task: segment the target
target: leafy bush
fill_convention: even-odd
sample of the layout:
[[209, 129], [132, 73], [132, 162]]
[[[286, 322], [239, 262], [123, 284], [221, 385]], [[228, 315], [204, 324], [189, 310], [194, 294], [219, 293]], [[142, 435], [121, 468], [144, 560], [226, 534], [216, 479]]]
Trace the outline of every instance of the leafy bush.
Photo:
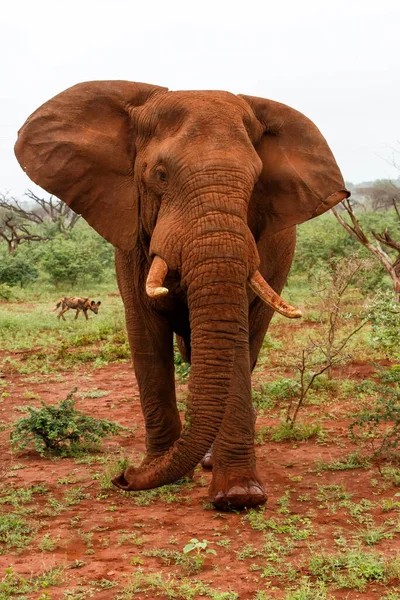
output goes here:
[[364, 408], [357, 414], [349, 426], [350, 436], [354, 441], [363, 447], [373, 459], [380, 460], [388, 459], [399, 462], [400, 436], [400, 390], [398, 389], [377, 385], [376, 388], [378, 395], [374, 405], [370, 408]]
[[184, 384], [189, 376], [190, 372], [191, 365], [183, 360], [180, 353], [178, 349], [174, 349], [174, 357], [175, 373], [181, 383]]
[[78, 279], [93, 280], [100, 280], [103, 273], [103, 266], [98, 255], [91, 244], [83, 244], [71, 239], [66, 240], [63, 236], [59, 236], [46, 245], [46, 250], [43, 255], [42, 262], [42, 266], [49, 278], [51, 282], [57, 285], [61, 283], [68, 283], [75, 285]]
[[75, 402], [73, 396], [77, 388], [74, 388], [68, 395], [66, 399], [62, 400], [58, 405], [47, 405], [42, 400], [40, 409], [30, 406], [24, 407], [29, 416], [18, 420], [10, 436], [12, 445], [21, 450], [33, 443], [37, 451], [43, 456], [49, 450], [61, 456], [72, 455], [83, 450], [89, 445], [97, 445], [103, 437], [121, 432], [124, 428], [117, 423], [102, 419], [91, 417], [75, 409]]
[[0, 283], [0, 300], [9, 300], [12, 296], [12, 292], [11, 287], [5, 284]]
[[298, 394], [300, 386], [298, 382], [292, 379], [281, 377], [274, 381], [261, 383], [258, 390], [253, 390], [252, 395], [254, 404], [261, 409], [268, 409], [274, 407], [278, 401], [289, 399]]
[[372, 325], [371, 337], [372, 337], [373, 346], [392, 351], [398, 351], [399, 345], [400, 317], [400, 306], [392, 291], [379, 293], [374, 300], [371, 309], [371, 314], [370, 318]]
[[36, 280], [38, 277], [38, 269], [32, 264], [31, 259], [27, 256], [13, 255], [6, 258], [2, 263], [0, 267], [0, 284], [4, 284], [11, 286], [19, 285], [23, 287], [29, 283]]

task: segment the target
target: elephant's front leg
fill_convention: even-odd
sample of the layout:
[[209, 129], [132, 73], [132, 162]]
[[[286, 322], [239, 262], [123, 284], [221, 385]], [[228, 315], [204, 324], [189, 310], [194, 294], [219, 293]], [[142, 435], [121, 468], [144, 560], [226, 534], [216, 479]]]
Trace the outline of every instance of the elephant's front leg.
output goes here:
[[144, 295], [145, 279], [136, 281], [138, 272], [136, 251], [128, 252], [116, 250], [116, 268], [118, 284], [124, 304], [127, 330], [145, 423], [146, 433], [146, 456], [143, 462], [148, 462], [168, 451], [178, 438], [182, 427], [176, 404], [173, 353], [173, 334], [167, 318], [157, 312], [156, 306], [152, 306]]
[[231, 507], [253, 507], [264, 503], [267, 500], [263, 483], [257, 472], [254, 445], [254, 430], [255, 420], [252, 406], [249, 351], [248, 340], [239, 341], [236, 346], [234, 367], [227, 407], [221, 427], [213, 446], [213, 474], [209, 492], [209, 499], [217, 508], [224, 509]]
[[151, 318], [137, 315], [132, 319], [136, 322], [136, 326], [130, 318], [127, 323], [135, 373], [139, 389], [141, 405], [145, 421], [146, 435], [146, 455], [144, 462], [146, 463], [163, 454], [170, 448], [179, 437], [181, 429], [181, 423], [176, 403], [174, 373], [173, 350], [173, 334], [167, 320], [156, 315]]

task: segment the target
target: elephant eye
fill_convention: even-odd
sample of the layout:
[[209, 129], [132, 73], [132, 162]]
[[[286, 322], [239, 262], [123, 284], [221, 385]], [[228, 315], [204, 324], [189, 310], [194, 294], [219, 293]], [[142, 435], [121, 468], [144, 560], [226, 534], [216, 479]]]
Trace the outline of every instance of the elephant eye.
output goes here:
[[165, 168], [159, 167], [156, 169], [156, 175], [158, 180], [162, 183], [166, 183], [168, 178]]

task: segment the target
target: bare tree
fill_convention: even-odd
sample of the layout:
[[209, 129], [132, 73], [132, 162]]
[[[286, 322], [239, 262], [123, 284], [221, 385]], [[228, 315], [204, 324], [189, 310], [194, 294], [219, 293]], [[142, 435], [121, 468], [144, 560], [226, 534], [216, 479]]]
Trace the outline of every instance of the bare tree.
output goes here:
[[388, 210], [393, 206], [393, 202], [400, 203], [400, 189], [394, 181], [388, 180], [379, 180], [369, 187], [357, 187], [356, 194], [365, 198], [369, 206], [374, 210]]
[[66, 204], [55, 197], [51, 195], [48, 199], [39, 197], [29, 189], [24, 195], [33, 203], [33, 208], [22, 204], [20, 200], [10, 197], [6, 194], [0, 194], [0, 208], [4, 209], [8, 215], [14, 215], [26, 222], [42, 225], [48, 222], [54, 223], [57, 227], [60, 233], [65, 235], [73, 229], [80, 217], [71, 209]]
[[332, 262], [330, 275], [326, 287], [322, 285], [322, 280], [318, 281], [319, 290], [317, 294], [320, 298], [322, 308], [319, 315], [321, 326], [313, 335], [309, 337], [307, 343], [298, 350], [286, 352], [284, 360], [284, 364], [290, 367], [295, 372], [298, 385], [296, 393], [291, 398], [286, 411], [286, 421], [292, 429], [295, 424], [299, 411], [305, 403], [308, 395], [315, 385], [316, 379], [324, 373], [332, 380], [332, 367], [352, 357], [344, 352], [349, 342], [369, 321], [368, 305], [364, 303], [362, 307], [357, 309], [357, 314], [348, 313], [348, 306], [352, 299], [352, 295], [349, 288], [359, 274], [367, 269], [372, 261], [351, 257]]
[[[336, 218], [342, 226], [378, 260], [392, 279], [394, 291], [400, 303], [400, 243], [392, 238], [387, 228], [383, 233], [379, 233], [371, 231], [374, 241], [370, 240], [365, 232], [362, 228], [354, 212], [353, 207], [349, 199], [341, 203], [351, 220], [351, 224], [347, 222], [339, 212], [334, 207], [332, 210]], [[394, 198], [392, 202], [398, 217], [400, 225], [400, 213], [399, 206]], [[396, 256], [392, 258], [390, 254], [383, 249], [382, 245], [396, 252]]]
[[19, 244], [26, 242], [43, 241], [47, 241], [49, 238], [32, 233], [28, 230], [27, 226], [22, 223], [15, 222], [12, 215], [6, 215], [3, 219], [2, 224], [0, 221], [0, 237], [6, 241], [8, 246], [8, 251], [11, 255]]

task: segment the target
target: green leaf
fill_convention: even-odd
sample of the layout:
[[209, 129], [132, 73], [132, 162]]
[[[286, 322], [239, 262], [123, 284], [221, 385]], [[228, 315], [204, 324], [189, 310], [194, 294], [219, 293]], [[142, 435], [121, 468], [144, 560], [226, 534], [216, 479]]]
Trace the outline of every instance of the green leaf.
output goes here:
[[186, 545], [185, 545], [183, 549], [183, 553], [186, 554], [187, 554], [196, 548], [196, 544], [190, 543]]

